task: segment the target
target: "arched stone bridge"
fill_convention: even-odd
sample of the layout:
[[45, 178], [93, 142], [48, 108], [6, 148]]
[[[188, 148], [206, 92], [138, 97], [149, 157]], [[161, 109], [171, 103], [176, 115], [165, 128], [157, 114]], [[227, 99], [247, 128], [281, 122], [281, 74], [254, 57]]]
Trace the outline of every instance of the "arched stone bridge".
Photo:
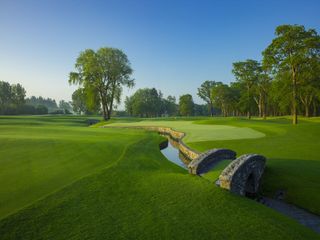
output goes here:
[[256, 154], [245, 154], [230, 163], [223, 171], [219, 177], [219, 183], [222, 188], [229, 190], [234, 193], [244, 196], [254, 196], [258, 191], [260, 183], [261, 178], [264, 172], [266, 160], [264, 156]]
[[236, 152], [233, 151], [228, 149], [213, 149], [199, 155], [198, 157], [191, 161], [189, 165], [188, 164], [189, 173], [192, 174], [198, 175], [207, 172], [211, 169], [215, 167], [220, 161], [225, 160], [232, 160], [236, 158]]

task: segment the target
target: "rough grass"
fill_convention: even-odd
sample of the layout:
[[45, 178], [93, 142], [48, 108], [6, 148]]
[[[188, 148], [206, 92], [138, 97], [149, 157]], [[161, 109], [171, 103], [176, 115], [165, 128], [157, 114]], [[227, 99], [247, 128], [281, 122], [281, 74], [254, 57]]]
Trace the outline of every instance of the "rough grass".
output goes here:
[[[0, 144], [8, 144], [1, 148], [0, 162], [1, 166], [0, 181], [2, 213], [13, 213], [0, 220], [0, 239], [319, 239], [319, 235], [270, 209], [251, 200], [233, 195], [217, 187], [205, 179], [189, 175], [186, 171], [166, 160], [159, 151], [158, 143], [164, 139], [154, 133], [136, 130], [120, 129], [104, 129], [86, 128], [81, 122], [64, 124], [46, 124], [46, 120], [40, 118], [35, 121], [41, 123], [34, 127], [27, 123], [33, 119], [21, 118], [11, 125], [10, 119], [0, 119], [1, 125]], [[10, 198], [10, 194], [16, 194], [17, 198]], [[8, 181], [13, 189], [7, 187]], [[69, 118], [70, 123], [75, 119]], [[21, 202], [25, 197], [29, 199]]]

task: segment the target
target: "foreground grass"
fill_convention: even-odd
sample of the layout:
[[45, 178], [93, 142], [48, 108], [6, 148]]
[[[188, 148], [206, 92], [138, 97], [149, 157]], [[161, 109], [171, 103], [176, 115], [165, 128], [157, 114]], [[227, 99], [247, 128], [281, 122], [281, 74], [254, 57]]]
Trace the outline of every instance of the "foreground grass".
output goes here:
[[[6, 209], [12, 201], [16, 203], [10, 207], [10, 215], [0, 220], [0, 239], [201, 239], [319, 239], [319, 236], [289, 219], [253, 201], [233, 195], [228, 192], [218, 188], [203, 178], [191, 176], [184, 170], [166, 160], [159, 151], [158, 145], [162, 138], [156, 134], [137, 130], [119, 129], [101, 129], [87, 128], [78, 123], [64, 125], [46, 124], [45, 120], [37, 126], [30, 126], [25, 118], [20, 118], [21, 123], [10, 125], [10, 120], [0, 119], [1, 131], [0, 140], [2, 144], [10, 141], [2, 151], [0, 158], [1, 170], [4, 163], [6, 170], [1, 172], [0, 177], [1, 200], [3, 196], [8, 200], [1, 202], [0, 209]], [[22, 204], [19, 199], [8, 197], [13, 193], [22, 198], [27, 197], [30, 199]], [[12, 191], [7, 187], [8, 183], [2, 181], [11, 181]]]
[[[0, 181], [1, 185], [0, 190], [0, 219], [5, 216], [42, 197], [53, 192], [74, 181], [84, 176], [97, 171], [114, 162], [124, 149], [126, 145], [131, 143], [139, 138], [139, 133], [129, 134], [131, 132], [120, 134], [116, 131], [108, 131], [108, 134], [98, 129], [90, 129], [86, 127], [85, 118], [62, 118], [44, 117], [40, 118], [30, 117], [19, 118], [15, 117], [9, 118], [3, 116], [0, 120]], [[109, 142], [109, 147], [106, 147], [105, 141]]]
[[265, 121], [259, 120], [219, 119], [198, 121], [194, 123], [207, 125], [216, 124], [228, 124], [239, 127], [250, 127], [258, 131], [265, 133], [266, 137], [257, 139], [218, 141], [207, 141], [195, 142], [188, 144], [192, 147], [200, 151], [204, 151], [208, 149], [224, 147], [235, 150], [239, 155], [247, 153], [256, 153], [261, 154], [267, 157], [267, 168], [263, 180], [262, 189], [265, 195], [274, 196], [277, 190], [286, 190], [285, 200], [320, 215], [320, 176], [320, 158], [318, 153], [320, 146], [319, 136], [320, 130], [319, 118], [307, 119], [301, 119], [300, 123], [296, 126], [291, 125], [290, 120], [286, 118], [278, 118]]
[[[318, 152], [320, 145], [319, 137], [320, 133], [320, 118], [301, 118], [300, 124], [296, 126], [292, 125], [289, 118], [273, 118], [266, 120], [256, 119], [248, 120], [244, 118], [204, 118], [192, 119], [188, 121], [177, 119], [173, 119], [161, 121], [157, 119], [151, 120], [131, 119], [119, 120], [109, 124], [109, 126], [167, 126], [188, 133], [184, 140], [189, 146], [199, 151], [205, 151], [214, 148], [229, 148], [236, 151], [239, 155], [247, 153], [257, 153], [266, 156], [268, 160], [266, 172], [263, 179], [263, 193], [272, 197], [279, 190], [286, 190], [286, 201], [297, 205], [315, 213], [320, 215], [320, 158]], [[215, 171], [214, 173], [209, 173], [214, 177], [219, 174]]]

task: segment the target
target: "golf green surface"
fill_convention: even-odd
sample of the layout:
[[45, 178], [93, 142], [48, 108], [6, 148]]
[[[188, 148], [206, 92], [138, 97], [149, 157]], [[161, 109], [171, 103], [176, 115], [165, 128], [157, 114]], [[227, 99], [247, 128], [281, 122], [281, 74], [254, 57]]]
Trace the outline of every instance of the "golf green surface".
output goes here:
[[243, 139], [249, 139], [260, 138], [265, 136], [265, 134], [247, 127], [239, 127], [224, 125], [207, 125], [195, 124], [191, 121], [153, 121], [143, 120], [145, 121], [131, 122], [123, 122], [125, 123], [118, 122], [109, 124], [106, 126], [128, 127], [132, 127], [137, 126], [142, 127], [155, 126], [170, 127], [176, 130], [186, 133], [184, 140], [185, 143], [191, 142], [206, 141], [222, 140]]
[[[212, 182], [226, 163], [222, 162], [218, 169], [207, 175], [207, 179], [190, 175], [183, 169], [165, 159], [159, 150], [159, 143], [165, 140], [156, 133], [140, 130], [130, 129], [96, 128], [86, 126], [84, 117], [52, 117], [0, 117], [0, 239], [239, 239], [320, 239], [319, 235], [288, 218], [254, 201], [234, 195], [215, 186]], [[188, 134], [193, 125], [207, 127], [213, 125], [231, 126], [231, 129], [252, 129], [255, 138], [246, 134], [241, 140], [237, 137], [227, 140], [216, 138], [207, 141], [199, 138], [194, 143], [190, 137], [188, 144], [201, 151], [220, 145], [233, 147], [240, 152], [252, 151], [265, 154], [268, 158], [268, 166], [264, 181], [264, 190], [270, 193], [280, 187], [287, 187], [292, 193], [291, 197], [306, 194], [298, 202], [307, 207], [314, 206], [315, 212], [319, 210], [319, 206], [310, 204], [319, 197], [319, 158], [315, 158], [316, 154], [306, 155], [320, 146], [315, 136], [320, 129], [314, 121], [305, 122], [295, 128], [290, 127], [287, 119], [277, 119], [269, 121], [249, 121], [238, 119], [213, 119], [205, 118], [192, 122], [179, 120], [178, 125]], [[301, 185], [291, 189], [292, 179], [297, 172]], [[297, 136], [306, 140], [307, 144], [297, 144]], [[278, 153], [279, 157], [275, 158], [281, 144], [286, 145], [285, 150]], [[300, 159], [300, 165], [295, 158], [297, 154]], [[123, 122], [123, 118], [112, 122]], [[307, 147], [303, 154], [298, 152]], [[286, 161], [281, 160], [286, 156]], [[292, 148], [291, 152], [286, 151]]]

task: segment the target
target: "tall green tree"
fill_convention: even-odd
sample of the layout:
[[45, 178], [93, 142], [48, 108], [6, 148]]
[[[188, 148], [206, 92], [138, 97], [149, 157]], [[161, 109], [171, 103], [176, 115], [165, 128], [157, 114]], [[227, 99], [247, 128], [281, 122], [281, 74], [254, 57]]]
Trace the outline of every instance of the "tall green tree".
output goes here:
[[66, 112], [66, 113], [71, 111], [72, 109], [72, 105], [68, 102], [64, 100], [60, 100], [59, 103], [59, 108], [65, 112]]
[[162, 100], [163, 102], [164, 109], [164, 113], [170, 116], [175, 116], [177, 113], [178, 108], [176, 102], [176, 98], [173, 96], [169, 95], [167, 98]]
[[80, 54], [76, 61], [75, 67], [76, 71], [70, 73], [69, 80], [69, 84], [77, 84], [84, 88], [87, 94], [87, 101], [92, 102], [97, 101], [101, 106], [104, 119], [106, 120], [110, 119], [115, 103], [120, 103], [121, 95], [123, 87], [134, 87], [134, 80], [130, 78], [133, 71], [130, 63], [126, 55], [121, 50], [114, 48], [101, 48], [96, 51], [88, 49], [80, 53]]
[[259, 117], [261, 117], [264, 119], [266, 119], [267, 113], [267, 107], [268, 95], [271, 85], [271, 81], [272, 79], [269, 74], [265, 71], [261, 71], [261, 72], [258, 76], [258, 77], [257, 81], [253, 87], [254, 95], [254, 99], [257, 104], [259, 113]]
[[13, 84], [11, 87], [11, 91], [12, 101], [15, 105], [20, 106], [24, 104], [25, 102], [26, 91], [22, 86], [22, 85], [18, 83], [19, 84]]
[[125, 103], [126, 110], [130, 115], [144, 117], [155, 117], [160, 116], [162, 109], [163, 104], [162, 103], [162, 95], [160, 91], [158, 91], [154, 88], [145, 88], [143, 89], [138, 89], [131, 97], [127, 97]]
[[212, 88], [217, 85], [217, 82], [213, 81], [212, 81], [206, 80], [208, 81], [203, 82], [199, 88], [198, 89], [198, 93], [197, 93], [200, 98], [201, 98], [207, 103], [210, 110], [210, 115], [213, 116], [214, 114], [214, 110], [212, 92]]
[[315, 29], [306, 30], [304, 26], [298, 25], [281, 25], [276, 28], [275, 33], [276, 36], [268, 47], [263, 51], [263, 64], [275, 73], [285, 72], [289, 72], [291, 79], [292, 109], [293, 125], [298, 123], [297, 115], [298, 115], [297, 109], [298, 99], [298, 83], [299, 85], [301, 71], [307, 63], [308, 64], [312, 59], [319, 59], [320, 47], [320, 38]]
[[299, 97], [302, 104], [304, 108], [304, 112], [306, 117], [310, 117], [310, 112], [311, 104], [315, 102], [316, 102], [318, 95], [320, 91], [320, 61], [309, 61], [309, 64], [305, 64], [304, 68], [301, 69], [300, 78], [300, 82], [298, 92]]
[[193, 116], [194, 112], [194, 104], [192, 96], [190, 94], [186, 94], [181, 96], [180, 95], [179, 102], [179, 111], [180, 115], [185, 116]]
[[4, 81], [0, 81], [0, 108], [2, 108], [2, 109], [6, 106], [11, 103], [12, 97], [12, 91], [10, 83]]
[[261, 73], [261, 66], [259, 62], [255, 60], [248, 59], [248, 60], [233, 63], [233, 69], [232, 71], [235, 76], [237, 81], [241, 82], [246, 88], [247, 92], [247, 115], [250, 120], [251, 117], [251, 106], [252, 92], [252, 88], [257, 81], [258, 81], [260, 73]]

